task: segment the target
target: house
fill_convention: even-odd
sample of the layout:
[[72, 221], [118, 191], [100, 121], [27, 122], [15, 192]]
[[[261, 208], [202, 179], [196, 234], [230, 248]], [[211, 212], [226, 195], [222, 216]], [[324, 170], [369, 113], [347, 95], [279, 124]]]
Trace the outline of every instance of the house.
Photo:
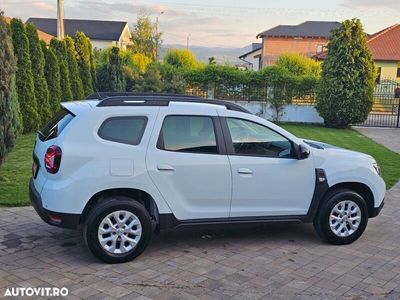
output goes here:
[[[127, 21], [112, 21], [90, 20], [64, 19], [64, 25], [65, 35], [73, 36], [78, 31], [85, 33], [91, 40], [93, 48], [102, 49], [112, 46], [124, 48], [131, 43], [131, 36]], [[33, 24], [41, 31], [54, 37], [57, 36], [57, 19], [43, 18], [30, 18], [26, 21]]]
[[377, 82], [381, 82], [381, 79], [396, 80], [400, 80], [400, 24], [395, 24], [376, 33], [372, 35], [368, 38], [367, 44], [371, 52], [374, 61], [377, 68], [378, 74]]
[[317, 53], [323, 51], [327, 44], [331, 30], [338, 28], [341, 24], [338, 22], [316, 21], [307, 21], [297, 25], [279, 25], [263, 32], [257, 35], [257, 38], [262, 38], [262, 46], [261, 63], [263, 67], [271, 65], [275, 63], [279, 56], [285, 53], [294, 53], [303, 55], [307, 57], [312, 57]]
[[262, 45], [261, 43], [252, 43], [251, 48], [251, 50], [240, 56], [239, 55], [239, 59], [243, 61], [245, 64], [247, 69], [256, 71], [260, 69], [261, 69], [262, 65], [261, 65]]
[[[46, 43], [48, 45], [53, 37], [53, 36], [46, 33], [38, 29], [37, 30], [38, 36], [40, 40], [44, 40]], [[5, 20], [8, 25], [10, 23], [12, 18], [10, 17], [5, 16]]]
[[[370, 50], [377, 69], [378, 74], [376, 82], [381, 84], [381, 80], [394, 81], [400, 81], [400, 24], [395, 24], [369, 36], [368, 34], [367, 45]], [[320, 60], [324, 60], [327, 54], [326, 50], [314, 56], [315, 59]]]

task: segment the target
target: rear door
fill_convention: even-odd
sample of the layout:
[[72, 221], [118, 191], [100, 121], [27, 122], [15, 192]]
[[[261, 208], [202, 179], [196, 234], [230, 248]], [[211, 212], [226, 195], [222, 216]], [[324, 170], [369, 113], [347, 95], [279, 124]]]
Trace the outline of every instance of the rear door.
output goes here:
[[230, 208], [231, 194], [231, 173], [229, 161], [225, 151], [219, 119], [215, 110], [205, 109], [201, 106], [194, 104], [195, 108], [190, 109], [184, 108], [174, 110], [174, 114], [170, 113], [171, 109], [167, 107], [160, 109], [159, 117], [149, 145], [146, 161], [149, 173], [154, 183], [160, 191], [177, 219], [181, 220], [228, 217]]

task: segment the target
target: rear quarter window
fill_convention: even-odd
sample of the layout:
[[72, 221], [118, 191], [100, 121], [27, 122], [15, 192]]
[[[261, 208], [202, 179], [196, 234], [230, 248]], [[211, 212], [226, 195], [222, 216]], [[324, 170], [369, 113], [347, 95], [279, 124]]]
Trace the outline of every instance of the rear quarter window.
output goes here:
[[98, 134], [102, 139], [115, 142], [132, 145], [139, 145], [143, 135], [146, 127], [147, 121], [147, 117], [141, 116], [136, 116], [134, 117], [114, 117], [106, 119], [100, 127], [98, 131]]
[[74, 115], [68, 111], [66, 110], [61, 110], [45, 125], [43, 129], [42, 129], [38, 132], [39, 138], [41, 141], [45, 141], [58, 137], [60, 134], [64, 129], [71, 121], [74, 117]]

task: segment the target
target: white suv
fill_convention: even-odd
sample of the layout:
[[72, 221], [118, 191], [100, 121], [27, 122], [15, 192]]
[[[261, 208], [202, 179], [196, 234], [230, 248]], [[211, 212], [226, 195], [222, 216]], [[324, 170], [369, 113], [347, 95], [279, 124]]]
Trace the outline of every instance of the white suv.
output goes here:
[[84, 237], [88, 247], [99, 259], [111, 263], [128, 261], [139, 255], [149, 243], [153, 232], [184, 226], [211, 224], [256, 223], [279, 221], [313, 222], [317, 232], [322, 239], [333, 244], [346, 244], [358, 239], [365, 229], [369, 218], [376, 216], [384, 205], [385, 185], [376, 162], [371, 156], [338, 148], [318, 142], [300, 139], [267, 120], [258, 117], [231, 102], [165, 94], [123, 94], [101, 93], [83, 101], [62, 103], [63, 110], [38, 134], [34, 149], [33, 176], [30, 182], [30, 195], [33, 206], [44, 221], [50, 224], [68, 228], [83, 227]]

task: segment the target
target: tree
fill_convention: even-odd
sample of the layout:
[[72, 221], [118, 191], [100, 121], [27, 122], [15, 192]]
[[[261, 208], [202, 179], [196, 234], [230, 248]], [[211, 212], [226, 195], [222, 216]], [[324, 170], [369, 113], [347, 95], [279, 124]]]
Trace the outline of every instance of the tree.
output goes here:
[[110, 91], [120, 92], [125, 91], [126, 84], [125, 83], [123, 69], [122, 60], [119, 54], [119, 48], [117, 47], [113, 47], [111, 51], [110, 56], [108, 68]]
[[29, 52], [29, 42], [26, 34], [25, 27], [21, 20], [15, 18], [11, 20], [11, 25], [12, 37], [14, 52], [17, 58], [17, 63], [16, 82], [18, 98], [22, 117], [23, 131], [26, 132], [31, 132], [37, 130], [41, 123], [36, 99], [34, 89], [34, 85], [31, 62]]
[[197, 60], [196, 56], [190, 50], [186, 49], [178, 49], [170, 48], [172, 49], [168, 49], [167, 53], [164, 59], [165, 62], [177, 68], [186, 68], [191, 69], [199, 67], [200, 63]]
[[3, 12], [0, 10], [0, 92], [0, 164], [2, 163], [7, 153], [13, 148], [18, 132], [20, 128], [19, 111], [15, 81], [15, 76], [17, 64], [16, 57], [15, 57], [9, 32], [8, 27], [3, 16]]
[[61, 41], [55, 38], [53, 38], [50, 43], [50, 49], [52, 49], [57, 58], [58, 63], [59, 67], [60, 77], [61, 101], [69, 101], [73, 99], [71, 88], [70, 78], [69, 73], [69, 69], [66, 58], [67, 56], [66, 45], [64, 41]]
[[363, 30], [360, 20], [356, 19], [344, 21], [338, 29], [332, 31], [329, 41], [327, 58], [323, 63], [321, 81], [317, 93], [317, 109], [319, 113], [324, 119], [326, 125], [334, 127], [342, 128], [346, 127], [350, 124], [355, 124], [365, 121], [372, 107], [375, 74], [374, 65], [371, 54], [366, 43], [366, 35]]
[[82, 82], [85, 95], [89, 95], [93, 93], [93, 80], [92, 76], [93, 72], [92, 68], [94, 67], [94, 58], [92, 52], [91, 42], [83, 32], [77, 32], [74, 37], [76, 53], [77, 53], [77, 59], [80, 76]]
[[45, 41], [41, 41], [42, 50], [44, 54], [45, 60], [45, 69], [44, 73], [48, 87], [50, 97], [49, 98], [49, 103], [53, 114], [57, 112], [60, 108], [61, 98], [60, 70], [57, 58], [52, 48], [47, 48]]
[[32, 65], [32, 70], [34, 82], [34, 87], [35, 95], [37, 102], [38, 106], [38, 110], [41, 120], [41, 125], [45, 124], [50, 118], [51, 118], [52, 114], [49, 102], [49, 93], [47, 84], [44, 73], [45, 61], [43, 53], [38, 36], [36, 27], [33, 24], [29, 23], [26, 26], [26, 31], [29, 43], [30, 57]]
[[78, 64], [76, 58], [76, 54], [74, 41], [71, 37], [67, 36], [64, 40], [65, 41], [66, 49], [66, 55], [67, 53], [66, 59], [69, 70], [70, 81], [72, 94], [74, 99], [77, 100], [84, 99], [85, 97], [83, 86], [81, 79], [79, 75]]
[[131, 39], [133, 44], [129, 48], [134, 54], [140, 53], [150, 58], [154, 62], [157, 58], [158, 47], [160, 47], [162, 41], [161, 40], [162, 33], [158, 32], [156, 23], [152, 23], [148, 15], [141, 15], [137, 16], [137, 21], [133, 28], [131, 33], [132, 35]]

